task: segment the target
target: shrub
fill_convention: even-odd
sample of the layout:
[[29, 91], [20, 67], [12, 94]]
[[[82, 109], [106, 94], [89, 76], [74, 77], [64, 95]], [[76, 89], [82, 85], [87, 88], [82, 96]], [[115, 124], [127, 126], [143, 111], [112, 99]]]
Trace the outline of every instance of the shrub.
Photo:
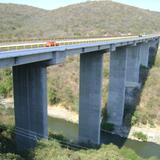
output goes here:
[[3, 70], [0, 70], [0, 82], [1, 80], [0, 87], [0, 96], [7, 97], [12, 95], [12, 74], [11, 69], [7, 69]]
[[113, 131], [114, 129], [114, 124], [103, 122], [102, 121], [101, 128], [107, 131]]
[[59, 103], [61, 100], [60, 96], [58, 94], [59, 91], [57, 90], [61, 89], [59, 87], [59, 83], [58, 79], [49, 79], [48, 86], [48, 100], [51, 105]]
[[66, 141], [67, 140], [63, 135], [54, 133], [50, 131], [49, 132], [49, 139], [53, 140], [54, 139], [62, 141]]
[[0, 160], [24, 160], [21, 156], [11, 153], [1, 154], [0, 152]]
[[138, 139], [143, 141], [147, 141], [147, 135], [143, 134], [145, 133], [140, 132], [136, 132], [132, 135]]
[[56, 104], [60, 102], [60, 99], [57, 95], [57, 91], [55, 89], [49, 88], [48, 94], [48, 98], [49, 102], [51, 105]]

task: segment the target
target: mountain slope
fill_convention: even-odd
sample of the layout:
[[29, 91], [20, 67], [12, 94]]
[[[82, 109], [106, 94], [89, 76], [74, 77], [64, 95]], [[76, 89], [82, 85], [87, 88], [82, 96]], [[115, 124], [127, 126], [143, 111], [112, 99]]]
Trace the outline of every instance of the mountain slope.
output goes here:
[[36, 23], [38, 22], [40, 23], [45, 17], [45, 15], [49, 12], [44, 10], [36, 8], [23, 5], [7, 4], [0, 4], [0, 17], [1, 21], [0, 26], [0, 34], [8, 35], [23, 36], [23, 35], [27, 36], [34, 34], [34, 32], [38, 32], [39, 30], [36, 29], [37, 25]]
[[125, 34], [132, 33], [130, 34], [151, 33], [160, 32], [160, 12], [153, 12], [117, 3], [110, 1], [91, 1], [93, 2], [88, 2], [72, 5], [65, 7], [50, 11], [40, 9], [33, 7], [21, 5], [5, 4], [0, 4], [0, 17], [1, 21], [0, 26], [0, 35], [9, 36], [13, 35], [16, 37], [58, 37], [85, 36], [92, 36], [99, 35], [97, 36], [108, 35], [116, 35]]

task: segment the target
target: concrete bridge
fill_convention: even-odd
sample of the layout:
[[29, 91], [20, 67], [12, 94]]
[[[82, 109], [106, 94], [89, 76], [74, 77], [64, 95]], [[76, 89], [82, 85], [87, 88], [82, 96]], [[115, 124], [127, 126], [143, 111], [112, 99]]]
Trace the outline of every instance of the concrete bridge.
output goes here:
[[[17, 146], [19, 150], [27, 149], [35, 146], [36, 141], [39, 139], [48, 137], [47, 98], [47, 72], [46, 70], [47, 66], [54, 65], [64, 62], [67, 56], [71, 56], [76, 54], [80, 55], [80, 89], [79, 112], [79, 142], [82, 143], [99, 145], [100, 141], [101, 106], [101, 104], [103, 59], [103, 55], [110, 52], [110, 68], [109, 87], [109, 91], [107, 111], [109, 116], [107, 121], [116, 125], [122, 125], [123, 121], [125, 93], [126, 88], [130, 86], [135, 87], [139, 85], [139, 75], [140, 65], [148, 67], [150, 58], [151, 57], [155, 56], [158, 49], [159, 39], [160, 37], [155, 35], [151, 35], [147, 36], [121, 40], [115, 40], [108, 42], [101, 42], [86, 44], [71, 45], [46, 48], [29, 49], [16, 51], [2, 52], [0, 54], [0, 68], [8, 67], [12, 67], [13, 73], [14, 96], [15, 118]], [[150, 52], [151, 50], [155, 52]]]

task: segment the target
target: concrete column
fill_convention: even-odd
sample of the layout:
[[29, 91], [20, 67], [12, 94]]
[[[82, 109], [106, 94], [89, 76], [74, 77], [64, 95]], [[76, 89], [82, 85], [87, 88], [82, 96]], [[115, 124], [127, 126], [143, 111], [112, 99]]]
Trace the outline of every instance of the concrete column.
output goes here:
[[156, 40], [154, 40], [150, 42], [149, 45], [150, 45], [149, 52], [149, 62], [148, 63], [149, 67], [152, 67], [153, 66], [155, 62], [156, 56], [158, 49], [158, 41]]
[[156, 43], [157, 41], [156, 48], [158, 52], [159, 46], [159, 39], [157, 39]]
[[143, 43], [142, 45], [141, 43], [140, 55], [141, 59], [140, 63], [142, 63], [140, 64], [146, 67], [148, 67], [148, 63], [149, 59], [148, 61], [149, 57], [149, 45], [147, 43]]
[[[125, 109], [129, 110], [133, 108], [133, 107], [130, 106], [136, 106], [136, 105], [138, 102], [139, 91], [141, 86], [140, 81], [141, 80], [140, 73], [140, 67], [142, 56], [145, 60], [147, 59], [146, 56], [148, 57], [145, 51], [145, 47], [147, 47], [147, 46], [140, 44], [135, 45], [137, 46], [131, 46], [127, 48], [127, 62], [126, 75], [126, 79], [125, 102]], [[142, 53], [143, 55], [143, 56], [141, 55]]]
[[100, 122], [101, 112], [102, 84], [102, 72], [103, 54], [99, 52], [95, 53], [80, 54], [80, 94], [79, 115], [79, 142], [83, 144], [94, 145], [96, 145], [100, 144]]
[[42, 66], [39, 64], [29, 64], [25, 65], [17, 66], [13, 67], [13, 73], [14, 95], [15, 117], [16, 133], [17, 150], [23, 150], [28, 149], [34, 147], [37, 140], [37, 139], [42, 138], [47, 138], [48, 136], [48, 127], [47, 106], [47, 98], [46, 77], [46, 67]]
[[109, 85], [108, 104], [107, 106], [108, 122], [113, 124], [116, 125], [121, 126], [123, 123], [124, 108], [125, 98], [125, 89], [126, 73], [127, 51], [127, 47], [121, 47], [116, 49], [116, 51], [110, 53], [110, 68]]
[[140, 67], [140, 45], [136, 45], [138, 46], [132, 46], [127, 48], [127, 64], [126, 77], [126, 81], [128, 82], [139, 83], [139, 79]]

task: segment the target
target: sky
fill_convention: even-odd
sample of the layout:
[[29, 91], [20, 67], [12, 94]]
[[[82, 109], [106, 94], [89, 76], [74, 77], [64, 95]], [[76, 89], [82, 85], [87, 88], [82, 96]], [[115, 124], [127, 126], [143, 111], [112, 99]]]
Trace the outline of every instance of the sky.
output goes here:
[[[53, 9], [54, 9], [65, 6], [71, 4], [73, 4], [83, 2], [90, 1], [88, 0], [0, 0], [0, 3], [11, 3], [22, 4], [26, 4], [28, 5], [37, 7], [50, 10]], [[122, 3], [127, 4], [138, 7], [155, 11], [159, 11], [160, 13], [160, 0], [112, 0], [115, 1]]]

